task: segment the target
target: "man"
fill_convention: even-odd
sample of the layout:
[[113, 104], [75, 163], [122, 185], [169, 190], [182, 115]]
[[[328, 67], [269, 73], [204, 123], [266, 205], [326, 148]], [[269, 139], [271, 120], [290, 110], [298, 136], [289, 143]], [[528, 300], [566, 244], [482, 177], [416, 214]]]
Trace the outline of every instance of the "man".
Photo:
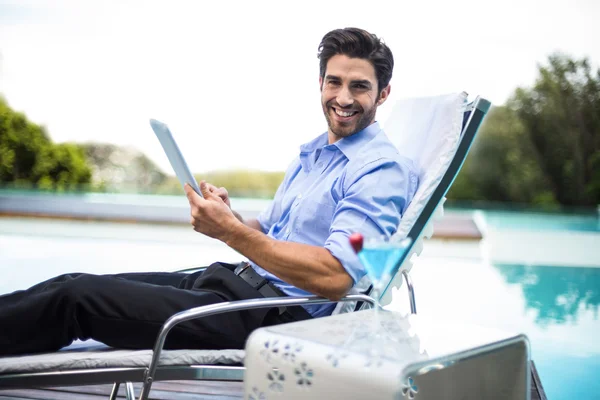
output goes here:
[[[238, 265], [215, 263], [205, 271], [191, 274], [161, 273], [108, 275], [68, 274], [44, 282], [29, 289], [0, 297], [0, 355], [57, 350], [77, 339], [93, 338], [114, 347], [129, 348], [151, 348], [164, 321], [177, 312], [194, 307], [234, 300], [276, 296], [315, 294], [332, 299], [340, 299], [366, 272], [347, 241], [351, 233], [390, 235], [394, 233], [405, 210], [416, 190], [417, 180], [410, 161], [400, 157], [375, 120], [376, 109], [388, 99], [393, 65], [392, 52], [375, 36], [361, 29], [347, 28], [326, 33], [319, 47], [321, 102], [329, 130], [300, 148], [300, 155], [289, 167], [271, 205], [256, 219], [245, 220], [231, 209], [226, 190], [201, 181], [202, 198], [186, 185], [186, 192], [191, 208], [191, 223], [196, 231], [222, 241], [248, 258], [251, 262]], [[166, 341], [165, 348], [242, 348], [249, 333], [258, 327], [331, 314], [334, 305], [327, 305], [251, 310], [216, 315], [184, 323], [173, 329]]]

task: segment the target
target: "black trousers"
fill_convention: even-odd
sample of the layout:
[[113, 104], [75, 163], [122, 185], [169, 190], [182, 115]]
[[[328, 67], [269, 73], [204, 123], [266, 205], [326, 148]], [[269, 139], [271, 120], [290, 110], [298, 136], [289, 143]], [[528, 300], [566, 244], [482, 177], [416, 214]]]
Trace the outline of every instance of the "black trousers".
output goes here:
[[[66, 274], [41, 283], [26, 290], [0, 296], [0, 356], [53, 351], [68, 345], [75, 339], [94, 339], [113, 347], [135, 349], [151, 349], [164, 322], [175, 313], [195, 307], [229, 301], [264, 297], [259, 292], [233, 273], [235, 265], [216, 262], [203, 272], [189, 274], [181, 273], [135, 273], [112, 275]], [[214, 315], [182, 323], [174, 328], [167, 337], [165, 349], [242, 349], [250, 332], [259, 327], [298, 320], [287, 313], [280, 315], [278, 308], [248, 310]], [[309, 314], [299, 307], [295, 307], [296, 312], [299, 308], [309, 319]]]

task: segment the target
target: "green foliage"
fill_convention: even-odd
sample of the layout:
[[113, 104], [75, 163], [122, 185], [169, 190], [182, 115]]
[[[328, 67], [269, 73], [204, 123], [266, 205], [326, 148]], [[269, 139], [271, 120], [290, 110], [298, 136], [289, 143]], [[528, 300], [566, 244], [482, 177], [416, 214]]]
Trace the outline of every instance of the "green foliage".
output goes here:
[[78, 188], [80, 185], [89, 183], [91, 179], [91, 171], [82, 149], [77, 145], [68, 143], [58, 144], [53, 144], [44, 129], [39, 126], [28, 121], [24, 114], [13, 111], [8, 105], [4, 99], [0, 98], [0, 181], [4, 184], [10, 184], [14, 187], [47, 189], [48, 190], [70, 190]]
[[540, 155], [539, 164], [550, 184], [550, 189], [560, 203], [566, 205], [580, 205], [593, 206], [600, 202], [599, 182], [593, 179], [600, 151], [600, 69], [593, 74], [587, 59], [574, 61], [563, 55], [556, 54], [549, 58], [549, 65], [540, 67], [540, 76], [532, 89], [518, 89], [509, 104], [518, 114], [525, 127], [532, 145]]
[[468, 200], [485, 201], [529, 203], [555, 203], [554, 197], [540, 197], [540, 193], [548, 193], [548, 185], [536, 159], [536, 154], [525, 132], [523, 125], [515, 112], [508, 107], [493, 107], [489, 113], [479, 133], [479, 138], [474, 144], [471, 152], [450, 191], [448, 197], [454, 200], [470, 201]]
[[505, 106], [496, 107], [491, 110], [486, 119], [471, 152], [448, 197], [455, 200], [470, 200], [526, 203], [544, 206], [560, 205], [571, 206], [594, 206], [600, 202], [600, 69], [593, 74], [587, 59], [575, 61], [563, 55], [556, 54], [549, 57], [549, 65], [539, 67], [539, 77], [532, 88], [518, 88]]

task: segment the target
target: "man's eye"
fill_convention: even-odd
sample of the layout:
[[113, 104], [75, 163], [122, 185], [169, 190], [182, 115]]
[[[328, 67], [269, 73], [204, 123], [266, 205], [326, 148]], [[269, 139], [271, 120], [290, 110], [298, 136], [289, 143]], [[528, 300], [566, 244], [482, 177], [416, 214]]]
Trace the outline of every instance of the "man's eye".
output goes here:
[[331, 86], [339, 86], [340, 84], [340, 82], [338, 81], [330, 81], [327, 83]]
[[361, 90], [365, 90], [369, 88], [366, 85], [362, 84], [356, 84], [354, 87], [357, 89]]

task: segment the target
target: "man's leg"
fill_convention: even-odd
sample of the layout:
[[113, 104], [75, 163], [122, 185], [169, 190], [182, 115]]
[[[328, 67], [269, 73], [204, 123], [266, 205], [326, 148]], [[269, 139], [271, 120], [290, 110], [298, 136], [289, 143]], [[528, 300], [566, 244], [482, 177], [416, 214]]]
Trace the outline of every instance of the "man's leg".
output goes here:
[[[29, 290], [0, 297], [0, 355], [19, 354], [30, 352], [53, 351], [70, 344], [72, 340], [93, 338], [114, 347], [131, 348], [152, 348], [160, 328], [166, 320], [177, 312], [191, 308], [241, 298], [255, 298], [261, 296], [242, 281], [228, 269], [218, 265], [210, 267], [206, 276], [198, 274], [195, 284], [185, 277], [177, 285], [191, 286], [191, 290], [175, 288], [175, 280], [166, 286], [134, 280], [131, 276], [99, 276], [83, 274], [66, 275], [33, 287]], [[262, 323], [266, 312], [248, 311], [216, 315], [184, 323], [172, 330], [166, 342], [166, 348], [242, 348], [248, 334]]]

